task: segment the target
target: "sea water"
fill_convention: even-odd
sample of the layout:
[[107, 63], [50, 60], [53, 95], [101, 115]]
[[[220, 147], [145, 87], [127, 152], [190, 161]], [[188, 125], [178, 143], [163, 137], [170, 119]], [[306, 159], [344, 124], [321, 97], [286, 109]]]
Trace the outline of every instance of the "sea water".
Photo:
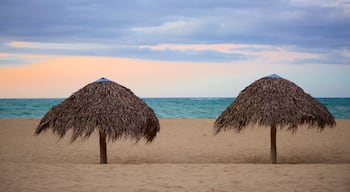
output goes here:
[[[158, 118], [217, 118], [225, 108], [233, 102], [234, 98], [142, 98], [155, 112]], [[0, 118], [42, 118], [48, 110], [55, 105], [57, 105], [65, 99], [59, 98], [57, 99], [0, 99]], [[350, 98], [318, 98], [316, 99], [326, 106], [336, 119], [350, 119]]]

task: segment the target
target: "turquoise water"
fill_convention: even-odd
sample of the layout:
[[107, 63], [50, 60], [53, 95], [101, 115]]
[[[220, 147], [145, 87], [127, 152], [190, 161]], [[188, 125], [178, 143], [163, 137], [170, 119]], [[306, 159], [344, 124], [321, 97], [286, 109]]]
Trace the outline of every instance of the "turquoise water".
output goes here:
[[[232, 98], [142, 98], [155, 112], [158, 118], [217, 118], [221, 113], [233, 100]], [[0, 118], [38, 118], [43, 117], [48, 110], [53, 106], [58, 104], [64, 100], [62, 99], [0, 99]], [[336, 119], [350, 119], [350, 98], [318, 98], [318, 100], [326, 106], [330, 112], [334, 115]]]

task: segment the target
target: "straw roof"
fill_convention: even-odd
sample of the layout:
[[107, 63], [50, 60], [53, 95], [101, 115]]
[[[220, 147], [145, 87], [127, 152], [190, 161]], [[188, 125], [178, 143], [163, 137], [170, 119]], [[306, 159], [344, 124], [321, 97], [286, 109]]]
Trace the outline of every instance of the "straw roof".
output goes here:
[[105, 134], [107, 138], [114, 141], [123, 137], [129, 137], [138, 140], [144, 137], [148, 142], [152, 141], [160, 129], [159, 122], [155, 115], [154, 111], [149, 107], [129, 89], [112, 81], [103, 78], [99, 80], [89, 84], [76, 92], [59, 104], [51, 108], [42, 119], [34, 134], [39, 134], [43, 131], [52, 128], [53, 132], [59, 135], [60, 138], [64, 136], [69, 129], [72, 129], [72, 142], [79, 137], [89, 137], [97, 127], [101, 133]]
[[326, 126], [331, 126], [335, 125], [335, 120], [331, 113], [319, 102], [306, 93], [302, 89], [292, 82], [280, 77], [276, 75], [273, 75], [259, 79], [241, 91], [238, 97], [234, 100], [232, 104], [227, 107], [217, 119], [214, 126], [218, 134], [221, 130], [232, 129], [239, 131], [249, 124], [255, 124], [272, 127], [287, 127], [289, 130], [296, 131], [297, 127], [306, 124], [320, 129], [321, 130]]

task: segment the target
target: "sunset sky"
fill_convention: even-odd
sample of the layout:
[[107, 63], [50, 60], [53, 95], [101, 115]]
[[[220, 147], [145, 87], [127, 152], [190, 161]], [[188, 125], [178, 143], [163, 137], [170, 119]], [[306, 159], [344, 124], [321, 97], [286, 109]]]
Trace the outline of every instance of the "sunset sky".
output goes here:
[[85, 85], [100, 78], [105, 77], [129, 88], [139, 97], [236, 97], [240, 91], [257, 79], [275, 73], [294, 82], [314, 97], [350, 97], [350, 2], [346, 0], [275, 0], [257, 1], [235, 0], [193, 0], [189, 1], [177, 0], [130, 0], [126, 1], [68, 0], [2, 0], [0, 4], [0, 98], [65, 98]]

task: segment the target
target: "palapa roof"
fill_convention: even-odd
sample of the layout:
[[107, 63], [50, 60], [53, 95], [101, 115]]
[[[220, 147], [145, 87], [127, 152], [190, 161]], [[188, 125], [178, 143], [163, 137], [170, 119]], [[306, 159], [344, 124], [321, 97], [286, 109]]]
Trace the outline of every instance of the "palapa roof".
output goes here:
[[303, 91], [304, 90], [292, 82], [274, 74], [269, 76], [259, 79], [241, 91], [237, 98], [225, 109], [215, 122], [214, 126], [217, 133], [221, 130], [232, 129], [240, 130], [249, 124], [256, 124], [265, 126], [288, 127], [289, 130], [296, 131], [297, 127], [306, 124], [320, 129], [321, 130], [326, 126], [332, 126], [336, 124], [334, 118], [327, 108], [308, 94]]
[[144, 137], [148, 142], [152, 141], [160, 129], [159, 122], [153, 110], [149, 107], [129, 89], [105, 78], [100, 79], [87, 85], [76, 92], [59, 104], [51, 108], [41, 120], [34, 134], [39, 134], [44, 130], [51, 129], [62, 138], [70, 128], [72, 131], [72, 141], [79, 137], [88, 137], [97, 129], [106, 134], [107, 138], [114, 141], [123, 137], [130, 137], [138, 140]]

